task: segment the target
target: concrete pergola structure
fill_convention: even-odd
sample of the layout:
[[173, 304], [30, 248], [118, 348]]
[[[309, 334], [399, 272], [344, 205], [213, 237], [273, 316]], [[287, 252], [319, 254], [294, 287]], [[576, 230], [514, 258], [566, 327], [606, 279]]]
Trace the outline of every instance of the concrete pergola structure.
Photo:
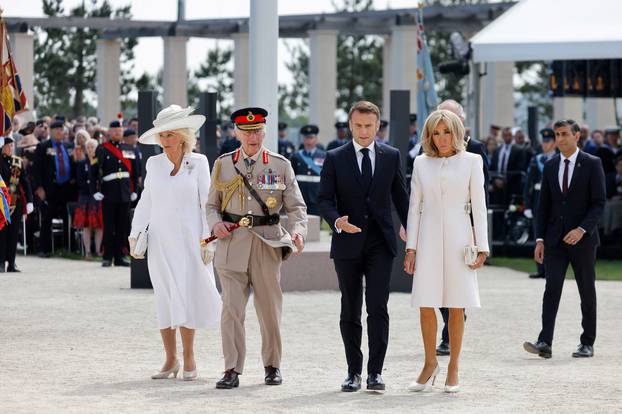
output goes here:
[[[51, 28], [86, 27], [102, 30], [101, 38], [97, 42], [97, 76], [98, 116], [104, 121], [113, 119], [120, 108], [120, 70], [119, 66], [120, 46], [119, 39], [125, 37], [162, 37], [164, 46], [163, 103], [187, 104], [186, 78], [187, 60], [186, 44], [189, 37], [232, 39], [234, 43], [234, 102], [237, 107], [257, 103], [251, 93], [252, 85], [268, 74], [252, 72], [250, 62], [253, 48], [248, 46], [252, 41], [249, 37], [249, 18], [186, 20], [181, 7], [178, 21], [145, 21], [99, 18], [56, 17], [52, 18], [29, 18], [9, 17], [5, 18], [13, 40], [17, 62], [29, 100], [33, 103], [33, 34], [28, 31], [30, 27]], [[311, 56], [309, 69], [310, 87], [309, 121], [319, 125], [323, 142], [332, 139], [333, 124], [335, 120], [337, 89], [337, 47], [338, 35], [381, 35], [385, 40], [383, 74], [383, 113], [389, 117], [389, 90], [409, 90], [411, 94], [411, 113], [416, 111], [417, 78], [417, 36], [416, 15], [418, 8], [344, 13], [296, 15], [278, 17], [278, 36], [282, 38], [309, 38]], [[423, 11], [427, 30], [463, 33], [468, 38], [512, 6], [514, 2], [443, 7], [439, 6], [426, 7]], [[489, 78], [484, 83], [484, 95], [495, 99], [483, 99], [483, 113], [495, 113], [493, 121], [503, 124], [511, 124], [513, 112], [512, 66], [501, 64], [488, 67]]]

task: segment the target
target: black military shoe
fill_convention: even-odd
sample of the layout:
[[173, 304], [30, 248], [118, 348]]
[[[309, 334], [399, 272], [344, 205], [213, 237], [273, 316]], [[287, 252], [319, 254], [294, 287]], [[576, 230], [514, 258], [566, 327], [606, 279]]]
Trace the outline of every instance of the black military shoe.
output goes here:
[[120, 259], [115, 261], [114, 265], [117, 266], [126, 267], [130, 267], [130, 262], [123, 258]]
[[385, 384], [380, 374], [369, 374], [367, 378], [367, 390], [372, 391], [384, 391], [385, 389]]
[[265, 384], [268, 385], [281, 385], [282, 383], [282, 376], [279, 369], [271, 366], [267, 366], [269, 367], [265, 367]]
[[545, 276], [544, 274], [536, 273], [534, 274], [530, 274], [529, 277], [531, 279], [545, 278]]
[[353, 392], [357, 391], [361, 389], [361, 377], [359, 374], [349, 373], [345, 380], [344, 381], [341, 386], [341, 391], [346, 392]]
[[594, 355], [594, 350], [592, 345], [580, 344], [577, 349], [572, 355], [572, 357], [577, 358], [584, 358], [593, 357]]
[[535, 343], [528, 342], [524, 342], [523, 347], [527, 352], [538, 355], [543, 358], [548, 359], [552, 357], [552, 350], [551, 346], [542, 341], [539, 341]]
[[441, 342], [436, 349], [436, 355], [439, 356], [446, 356], [450, 355], [450, 349], [449, 344], [445, 342]]
[[223, 376], [216, 384], [216, 389], [231, 389], [239, 386], [239, 377], [238, 379], [239, 374], [232, 369], [228, 369], [230, 370], [225, 371]]
[[103, 260], [102, 263], [102, 267], [111, 267], [112, 265], [112, 261], [110, 260]]

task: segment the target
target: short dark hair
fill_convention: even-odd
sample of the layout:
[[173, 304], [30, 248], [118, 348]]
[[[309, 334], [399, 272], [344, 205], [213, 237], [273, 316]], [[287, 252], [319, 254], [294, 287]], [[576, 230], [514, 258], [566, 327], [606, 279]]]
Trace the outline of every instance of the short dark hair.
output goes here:
[[562, 127], [566, 127], [564, 126], [570, 127], [571, 133], [575, 134], [580, 132], [580, 127], [577, 122], [571, 119], [563, 119], [555, 122], [553, 128], [556, 129]]
[[348, 120], [350, 120], [353, 113], [355, 112], [366, 113], [366, 114], [371, 113], [376, 115], [378, 122], [380, 119], [380, 111], [378, 107], [371, 102], [367, 101], [359, 101], [354, 104], [350, 109], [348, 116]]

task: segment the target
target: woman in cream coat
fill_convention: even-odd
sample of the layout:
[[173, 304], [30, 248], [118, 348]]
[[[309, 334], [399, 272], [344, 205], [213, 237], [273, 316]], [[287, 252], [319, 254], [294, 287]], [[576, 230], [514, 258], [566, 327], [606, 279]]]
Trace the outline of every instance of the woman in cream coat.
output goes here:
[[146, 165], [146, 177], [144, 189], [134, 214], [130, 236], [130, 253], [135, 257], [139, 257], [135, 250], [138, 234], [148, 229], [148, 266], [157, 304], [157, 318], [166, 355], [166, 360], [160, 372], [152, 376], [153, 379], [163, 379], [177, 376], [180, 366], [176, 356], [176, 328], [180, 329], [184, 359], [183, 380], [191, 380], [197, 377], [193, 348], [195, 329], [220, 326], [221, 299], [216, 287], [211, 260], [213, 256], [211, 245], [203, 246], [200, 241], [210, 236], [205, 210], [210, 184], [210, 177], [207, 157], [192, 152], [196, 142], [195, 134], [206, 119], [201, 115], [190, 115], [193, 109], [171, 105], [160, 112], [154, 122], [155, 127], [144, 133], [139, 139], [140, 143], [162, 145], [164, 153], [149, 158]]
[[[480, 307], [476, 269], [482, 266], [489, 252], [487, 233], [487, 217], [481, 156], [465, 152], [464, 128], [460, 119], [454, 114], [446, 110], [437, 110], [430, 114], [424, 125], [422, 143], [424, 154], [417, 157], [414, 162], [411, 183], [411, 194], [407, 230], [407, 251], [403, 269], [413, 275], [412, 305], [420, 308], [421, 327], [426, 357], [424, 366], [418, 379], [408, 387], [413, 391], [421, 391], [434, 382], [439, 370], [435, 349], [437, 326], [435, 308], [445, 307], [449, 309], [450, 359], [445, 387], [446, 392], [458, 392], [458, 366], [464, 328], [464, 307]], [[466, 246], [477, 246], [478, 253], [474, 262], [470, 265], [465, 264], [465, 250]]]

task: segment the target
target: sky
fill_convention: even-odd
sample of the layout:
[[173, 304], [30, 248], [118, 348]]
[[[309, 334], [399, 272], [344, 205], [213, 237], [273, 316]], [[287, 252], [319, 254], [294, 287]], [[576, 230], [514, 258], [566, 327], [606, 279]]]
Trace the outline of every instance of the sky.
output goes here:
[[[186, 19], [198, 19], [236, 17], [248, 17], [250, 13], [250, 0], [186, 0]], [[133, 16], [137, 20], [177, 20], [177, 0], [140, 0], [136, 1], [120, 0], [109, 0], [113, 7], [117, 8], [131, 3]], [[161, 38], [140, 38], [135, 50], [135, 76], [139, 76], [145, 72], [155, 74], [162, 67], [163, 53], [163, 46]], [[331, 0], [278, 0], [279, 15], [319, 13], [329, 13], [335, 11]], [[205, 59], [208, 50], [218, 45], [222, 47], [232, 47], [233, 41], [195, 38], [191, 38], [188, 43], [187, 50], [188, 68], [195, 71]], [[0, 5], [4, 10], [4, 15], [10, 17], [43, 17], [41, 0], [10, 0]], [[278, 76], [279, 82], [289, 84], [291, 80], [291, 75], [283, 63], [290, 59], [284, 42], [297, 42], [293, 40], [280, 40], [278, 56], [279, 62]], [[374, 9], [417, 7], [418, 0], [374, 0]], [[79, 4], [83, 0], [64, 0], [66, 11]]]

